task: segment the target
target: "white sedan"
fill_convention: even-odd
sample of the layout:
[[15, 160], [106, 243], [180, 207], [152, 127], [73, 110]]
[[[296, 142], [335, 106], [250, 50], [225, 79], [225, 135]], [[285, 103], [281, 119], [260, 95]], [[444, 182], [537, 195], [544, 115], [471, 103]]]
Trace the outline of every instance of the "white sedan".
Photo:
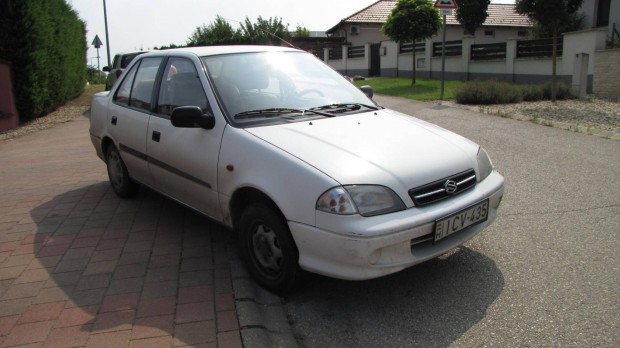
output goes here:
[[90, 133], [97, 155], [106, 163], [112, 188], [121, 198], [135, 194], [141, 183], [229, 227], [238, 234], [241, 251], [254, 278], [267, 289], [280, 293], [292, 290], [305, 270], [341, 279], [360, 280], [384, 276], [438, 256], [462, 244], [488, 226], [496, 217], [504, 188], [504, 179], [494, 168], [484, 148], [458, 135], [410, 116], [386, 109], [373, 102], [368, 87], [363, 92], [311, 54], [289, 48], [253, 46], [226, 46], [176, 49], [138, 55], [110, 91], [96, 94], [92, 100]]

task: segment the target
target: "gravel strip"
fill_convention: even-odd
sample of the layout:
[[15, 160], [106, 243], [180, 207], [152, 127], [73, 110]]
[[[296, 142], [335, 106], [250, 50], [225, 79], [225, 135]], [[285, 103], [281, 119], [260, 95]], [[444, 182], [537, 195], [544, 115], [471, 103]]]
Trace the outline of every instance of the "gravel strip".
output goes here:
[[553, 103], [549, 101], [525, 102], [514, 104], [480, 105], [462, 105], [451, 102], [443, 102], [446, 104], [478, 112], [521, 120], [530, 121], [540, 124], [598, 136], [620, 140], [620, 103], [593, 98], [584, 101], [580, 100], [564, 100]]
[[64, 106], [45, 116], [36, 119], [19, 126], [19, 127], [0, 133], [0, 141], [9, 140], [32, 133], [51, 128], [59, 124], [65, 123], [79, 118], [80, 117], [89, 117], [89, 106]]

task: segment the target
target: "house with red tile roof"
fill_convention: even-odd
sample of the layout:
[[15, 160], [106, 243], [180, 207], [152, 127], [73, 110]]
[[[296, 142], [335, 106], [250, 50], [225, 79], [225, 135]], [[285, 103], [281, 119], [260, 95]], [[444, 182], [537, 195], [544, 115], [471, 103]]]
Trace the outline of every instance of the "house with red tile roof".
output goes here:
[[[328, 36], [345, 37], [347, 42], [354, 46], [370, 42], [376, 42], [389, 41], [390, 39], [381, 32], [381, 28], [396, 4], [397, 0], [380, 0], [342, 20], [327, 31]], [[531, 21], [525, 16], [516, 13], [513, 4], [490, 4], [487, 11], [488, 17], [481, 27], [477, 29], [473, 36], [476, 43], [488, 43], [497, 42], [509, 38], [526, 37], [532, 26]], [[473, 33], [466, 33], [465, 30], [457, 20], [453, 10], [453, 14], [446, 16], [447, 31], [445, 40], [461, 40], [465, 35], [469, 35]], [[439, 33], [432, 40], [441, 40], [441, 33]]]
[[[442, 31], [424, 42], [410, 43], [393, 42], [380, 30], [396, 4], [397, 0], [379, 0], [343, 19], [326, 32], [330, 37], [343, 39], [344, 45], [340, 47], [325, 48], [323, 54], [325, 62], [344, 75], [383, 76], [390, 77], [395, 76], [410, 77], [415, 64], [417, 77], [436, 79], [442, 75], [442, 52], [445, 52], [445, 78], [459, 80], [492, 79], [527, 83], [548, 81], [551, 77], [551, 40], [531, 40], [530, 33], [533, 25], [529, 18], [516, 12], [514, 4], [490, 4], [487, 11], [488, 19], [473, 33], [467, 33], [462, 25], [457, 21], [454, 13], [446, 16], [446, 47], [442, 49]], [[588, 91], [592, 91], [594, 65], [607, 66], [604, 60], [596, 59], [605, 48], [607, 42], [620, 30], [620, 0], [584, 0], [580, 11], [584, 16], [585, 30], [563, 34], [558, 46], [557, 77], [574, 86], [587, 86]], [[576, 76], [586, 76], [580, 80], [575, 82]], [[412, 51], [416, 52], [414, 61]]]

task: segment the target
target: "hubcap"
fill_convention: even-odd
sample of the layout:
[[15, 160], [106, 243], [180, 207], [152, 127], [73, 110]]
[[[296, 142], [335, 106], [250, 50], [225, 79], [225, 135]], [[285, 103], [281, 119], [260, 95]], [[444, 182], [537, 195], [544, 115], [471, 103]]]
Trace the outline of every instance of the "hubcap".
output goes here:
[[281, 271], [282, 251], [280, 247], [279, 242], [275, 233], [269, 226], [260, 223], [257, 227], [252, 236], [252, 245], [253, 253], [258, 264], [266, 274], [274, 277], [279, 275]]
[[112, 152], [109, 156], [108, 161], [108, 169], [110, 181], [113, 186], [117, 189], [121, 187], [123, 183], [123, 171], [121, 162], [116, 152]]

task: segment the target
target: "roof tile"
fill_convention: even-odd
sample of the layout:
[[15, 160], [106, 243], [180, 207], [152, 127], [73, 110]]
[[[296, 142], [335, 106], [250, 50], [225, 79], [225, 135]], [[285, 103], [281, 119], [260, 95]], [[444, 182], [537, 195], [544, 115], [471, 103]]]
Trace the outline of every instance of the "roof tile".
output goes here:
[[[500, 26], [527, 27], [533, 26], [527, 16], [516, 13], [513, 4], [490, 4], [487, 11], [488, 17], [482, 26]], [[384, 23], [396, 4], [396, 0], [380, 0], [342, 20], [341, 23]], [[447, 25], [459, 25], [455, 14], [446, 16]]]

